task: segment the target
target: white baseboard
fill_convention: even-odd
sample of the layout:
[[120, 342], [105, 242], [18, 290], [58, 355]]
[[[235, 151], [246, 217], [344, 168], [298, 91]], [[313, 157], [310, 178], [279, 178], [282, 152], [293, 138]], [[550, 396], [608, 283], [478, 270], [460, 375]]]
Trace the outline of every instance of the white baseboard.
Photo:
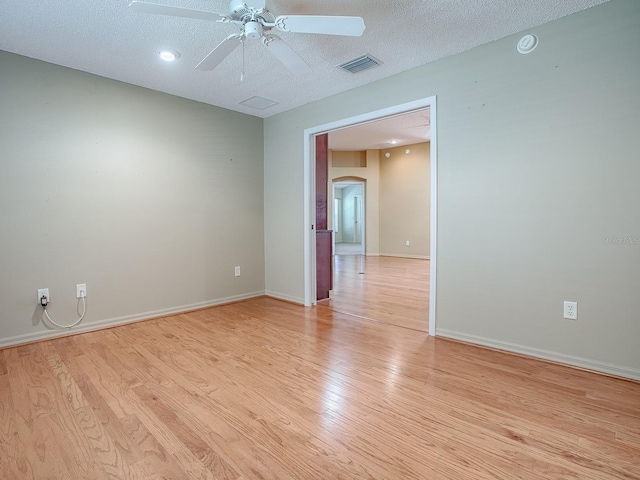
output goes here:
[[436, 331], [436, 336], [443, 337], [515, 353], [547, 360], [584, 369], [640, 381], [640, 370], [619, 365], [612, 364], [564, 354], [506, 342], [499, 341], [487, 338], [438, 328]]
[[304, 307], [304, 298], [291, 296], [280, 293], [269, 291], [265, 291], [264, 294], [266, 296], [285, 301], [291, 303], [298, 304]]
[[418, 255], [398, 254], [380, 253], [379, 256], [392, 257], [400, 258], [421, 259], [426, 260], [430, 260], [430, 256]]
[[89, 323], [82, 323], [78, 326], [70, 329], [61, 329], [41, 331], [4, 338], [0, 338], [0, 348], [15, 346], [34, 342], [94, 331], [112, 327], [175, 314], [225, 304], [257, 297], [265, 295], [265, 291], [260, 291], [202, 302], [135, 314], [96, 321]]

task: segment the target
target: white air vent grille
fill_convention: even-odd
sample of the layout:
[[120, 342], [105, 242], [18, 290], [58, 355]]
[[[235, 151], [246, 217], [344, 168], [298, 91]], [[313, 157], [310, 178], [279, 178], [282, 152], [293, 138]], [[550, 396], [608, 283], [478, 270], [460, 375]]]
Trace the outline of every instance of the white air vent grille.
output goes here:
[[375, 58], [368, 54], [362, 56], [348, 62], [339, 65], [339, 67], [351, 73], [356, 73], [372, 68], [381, 64], [381, 62]]

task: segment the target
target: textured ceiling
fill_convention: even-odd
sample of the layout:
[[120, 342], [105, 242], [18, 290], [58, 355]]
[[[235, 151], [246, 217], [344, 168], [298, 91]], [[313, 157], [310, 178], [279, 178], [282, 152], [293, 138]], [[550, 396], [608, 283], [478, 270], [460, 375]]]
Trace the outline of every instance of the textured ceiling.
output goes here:
[[328, 145], [331, 150], [350, 151], [386, 149], [425, 142], [429, 141], [431, 132], [430, 123], [430, 110], [427, 108], [404, 114], [386, 118], [329, 132]]
[[[427, 1], [382, 0], [267, 0], [267, 8], [275, 14], [355, 15], [364, 17], [366, 28], [363, 37], [343, 37], [277, 32], [311, 67], [311, 73], [295, 77], [257, 41], [246, 41], [244, 82], [239, 80], [242, 67], [242, 48], [238, 48], [213, 71], [203, 72], [194, 68], [225, 36], [238, 31], [233, 25], [198, 20], [137, 13], [128, 8], [129, 0], [1, 0], [0, 5], [0, 49], [163, 92], [261, 117], [266, 117], [353, 88], [533, 27], [606, 1], [602, 0], [434, 0]], [[223, 13], [228, 12], [227, 0], [151, 0], [158, 3]], [[335, 66], [369, 52], [384, 63], [380, 66], [357, 74], [344, 72]], [[239, 104], [254, 95], [278, 102], [273, 106], [261, 110]], [[176, 49], [182, 55], [175, 63], [163, 63], [157, 55], [162, 48]]]

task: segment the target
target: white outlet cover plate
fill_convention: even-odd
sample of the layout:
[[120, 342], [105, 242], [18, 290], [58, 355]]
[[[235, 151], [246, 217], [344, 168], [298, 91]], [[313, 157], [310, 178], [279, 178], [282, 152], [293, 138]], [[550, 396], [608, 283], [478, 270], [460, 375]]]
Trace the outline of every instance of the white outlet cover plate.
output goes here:
[[37, 303], [40, 304], [40, 300], [43, 295], [47, 298], [47, 301], [50, 301], [49, 289], [47, 288], [43, 289], [38, 289], [37, 298]]
[[577, 308], [577, 302], [568, 301], [564, 301], [564, 318], [566, 319], [577, 320], [577, 313], [578, 315]]
[[86, 284], [77, 284], [76, 287], [76, 298], [82, 298], [83, 295], [82, 295], [84, 292], [84, 297], [87, 297]]

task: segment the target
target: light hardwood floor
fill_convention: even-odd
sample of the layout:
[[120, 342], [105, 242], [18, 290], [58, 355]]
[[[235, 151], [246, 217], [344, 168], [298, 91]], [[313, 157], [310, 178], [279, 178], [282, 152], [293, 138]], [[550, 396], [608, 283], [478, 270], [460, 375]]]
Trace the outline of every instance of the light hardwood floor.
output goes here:
[[428, 332], [430, 260], [390, 257], [343, 255], [335, 255], [334, 260], [334, 283], [330, 298], [318, 303], [319, 307], [364, 318], [422, 331]]
[[304, 308], [268, 298], [258, 299], [0, 351], [0, 479], [375, 479], [640, 479], [640, 384], [431, 337], [422, 332], [345, 315], [326, 308]]
[[335, 243], [335, 252], [334, 250], [335, 255], [358, 255], [362, 254], [363, 249], [361, 243], [351, 243], [344, 242], [340, 243]]

